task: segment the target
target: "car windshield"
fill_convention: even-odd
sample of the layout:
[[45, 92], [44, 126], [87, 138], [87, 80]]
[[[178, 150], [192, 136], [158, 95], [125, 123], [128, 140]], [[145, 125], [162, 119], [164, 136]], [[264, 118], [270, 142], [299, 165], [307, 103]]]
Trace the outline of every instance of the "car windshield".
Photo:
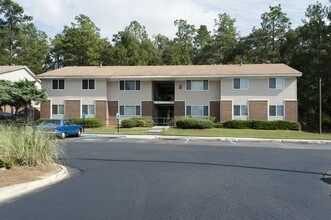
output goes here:
[[60, 120], [46, 120], [41, 124], [46, 125], [60, 125]]

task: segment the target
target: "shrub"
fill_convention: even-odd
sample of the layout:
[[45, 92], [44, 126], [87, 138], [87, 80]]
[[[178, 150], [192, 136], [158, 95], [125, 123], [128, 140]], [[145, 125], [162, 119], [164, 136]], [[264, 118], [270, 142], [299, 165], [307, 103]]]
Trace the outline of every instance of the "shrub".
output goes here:
[[121, 126], [124, 128], [129, 128], [136, 127], [137, 125], [135, 121], [131, 119], [125, 119], [121, 121]]
[[249, 128], [253, 129], [266, 130], [301, 130], [301, 126], [298, 122], [286, 121], [281, 120], [273, 121], [250, 120], [230, 120], [232, 121], [228, 121], [224, 122], [223, 127], [226, 128], [245, 129], [249, 129]]
[[230, 120], [232, 121], [227, 121], [223, 123], [223, 127], [226, 128], [243, 129], [247, 129], [251, 128], [251, 124], [252, 124], [250, 120]]
[[86, 119], [78, 118], [70, 118], [72, 119], [67, 119], [73, 122], [74, 124], [83, 126], [85, 128], [94, 128], [103, 127], [104, 125], [102, 119], [96, 118], [84, 118]]
[[216, 118], [217, 117], [211, 116], [207, 116], [209, 117], [204, 118], [213, 122], [215, 122]]
[[63, 156], [63, 150], [61, 146], [58, 141], [51, 136], [47, 134], [42, 130], [34, 130], [30, 127], [26, 126], [19, 127], [15, 126], [6, 126], [0, 125], [0, 156], [1, 166], [8, 168], [12, 167], [14, 165], [36, 165], [52, 163], [57, 159]]
[[14, 164], [13, 161], [9, 160], [0, 160], [0, 168], [3, 168], [8, 169], [12, 168]]
[[201, 129], [212, 128], [214, 124], [211, 120], [207, 119], [203, 119], [199, 120], [195, 118], [184, 118], [177, 121], [176, 120], [176, 125], [178, 128], [187, 129]]
[[215, 122], [214, 125], [215, 128], [222, 128], [223, 127], [223, 123], [221, 122]]
[[127, 128], [138, 127], [152, 127], [154, 123], [153, 120], [141, 118], [128, 118], [130, 119], [125, 119], [121, 121], [122, 128], [123, 127]]

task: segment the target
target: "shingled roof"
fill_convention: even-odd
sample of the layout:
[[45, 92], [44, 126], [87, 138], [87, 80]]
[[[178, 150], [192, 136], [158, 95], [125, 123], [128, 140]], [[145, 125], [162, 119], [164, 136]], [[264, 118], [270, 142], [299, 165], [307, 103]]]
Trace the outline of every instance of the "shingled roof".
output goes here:
[[165, 66], [91, 66], [76, 66], [66, 67], [44, 73], [38, 76], [38, 78], [85, 78], [89, 77], [94, 78], [137, 78], [170, 77], [220, 77], [243, 76], [268, 76], [272, 75], [287, 76], [301, 76], [302, 73], [284, 64], [246, 64], [242, 65], [199, 65]]

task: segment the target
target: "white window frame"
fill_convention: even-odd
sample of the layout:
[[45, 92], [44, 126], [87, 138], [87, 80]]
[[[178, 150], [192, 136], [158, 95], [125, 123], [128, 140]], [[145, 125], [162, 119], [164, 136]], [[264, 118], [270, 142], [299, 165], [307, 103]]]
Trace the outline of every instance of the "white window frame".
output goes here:
[[[199, 118], [208, 117], [210, 114], [210, 107], [207, 105], [187, 105], [185, 108], [185, 115], [188, 116], [196, 117]], [[192, 115], [192, 107], [202, 107], [202, 115]], [[207, 115], [204, 115], [204, 107], [207, 107], [208, 108], [208, 112]], [[187, 113], [187, 107], [190, 107], [191, 109], [191, 114], [189, 115]]]
[[[248, 90], [249, 88], [249, 78], [233, 78], [232, 87], [233, 90]], [[234, 85], [235, 79], [239, 79], [240, 81], [240, 86], [239, 84], [240, 88], [235, 88], [235, 83]], [[241, 86], [241, 82], [242, 80], [246, 80], [247, 82], [247, 88], [242, 88]]]
[[[52, 115], [64, 115], [65, 113], [65, 105], [63, 104], [52, 104], [51, 107], [52, 105], [51, 111]], [[59, 111], [59, 106], [63, 106], [63, 114], [60, 114]], [[57, 110], [57, 114], [54, 114], [53, 111], [53, 106], [56, 106]]]
[[[140, 91], [142, 90], [142, 84], [141, 80], [124, 80], [120, 80], [118, 85], [119, 91]], [[125, 84], [129, 81], [133, 81], [134, 83], [135, 88], [132, 90], [127, 90]], [[137, 90], [136, 86], [138, 81], [139, 81], [140, 88], [138, 89], [140, 90]], [[124, 82], [124, 86], [123, 90], [121, 90], [121, 83], [122, 81]]]
[[[209, 91], [209, 80], [186, 80], [186, 84], [185, 87], [186, 91], [205, 91]], [[202, 89], [201, 90], [199, 89], [192, 89], [192, 85], [192, 81], [197, 82], [201, 82], [202, 86]], [[207, 81], [207, 89], [204, 89], [204, 81]], [[190, 81], [191, 83], [191, 87], [189, 90], [188, 87], [188, 81]]]
[[[84, 90], [95, 90], [96, 88], [96, 80], [94, 79], [82, 79], [81, 82], [81, 89]], [[88, 88], [86, 89], [83, 88], [83, 81], [86, 80], [87, 80], [88, 84], [87, 83]], [[93, 80], [94, 82], [94, 89], [89, 88], [90, 84], [90, 80]]]
[[[269, 105], [268, 112], [268, 116], [271, 117], [284, 117], [285, 115], [285, 109], [284, 105]], [[270, 108], [271, 106], [275, 106], [275, 115], [270, 115]], [[282, 107], [283, 109], [283, 115], [278, 115], [278, 107]]]
[[[93, 104], [82, 104], [81, 108], [82, 112], [83, 115], [83, 106], [87, 106], [87, 114], [86, 115], [90, 116], [94, 116], [96, 111], [95, 105]], [[94, 110], [93, 109], [94, 113], [92, 115], [90, 112], [90, 107], [93, 106], [93, 108]]]
[[[52, 79], [51, 82], [51, 86], [52, 90], [65, 90], [66, 86], [66, 80], [64, 79]], [[62, 89], [59, 88], [59, 84], [60, 86], [59, 81], [62, 80], [63, 80], [64, 88]], [[53, 88], [53, 81], [57, 81], [57, 84], [58, 88], [57, 89]]]
[[[249, 110], [248, 105], [246, 105], [234, 104], [233, 107], [233, 117], [248, 117], [249, 115]], [[240, 110], [240, 115], [235, 115], [235, 110], [234, 112], [235, 106], [239, 106]], [[243, 107], [245, 106], [247, 110], [247, 115], [243, 115]]]
[[[120, 105], [118, 111], [119, 112], [121, 116], [128, 117], [134, 117], [141, 116], [141, 105], [124, 105]], [[126, 108], [128, 107], [134, 107], [134, 114], [132, 115], [126, 115], [125, 112], [126, 112], [125, 109]], [[121, 114], [121, 107], [123, 106], [124, 110], [123, 114]], [[138, 106], [139, 108], [139, 114], [137, 114], [136, 110]]]
[[[268, 89], [271, 90], [283, 90], [285, 87], [285, 80], [284, 78], [276, 77], [270, 77], [272, 78], [268, 78]], [[275, 88], [270, 88], [270, 81], [271, 79], [275, 79]], [[282, 82], [282, 87], [277, 87], [277, 81], [278, 81], [281, 80]]]

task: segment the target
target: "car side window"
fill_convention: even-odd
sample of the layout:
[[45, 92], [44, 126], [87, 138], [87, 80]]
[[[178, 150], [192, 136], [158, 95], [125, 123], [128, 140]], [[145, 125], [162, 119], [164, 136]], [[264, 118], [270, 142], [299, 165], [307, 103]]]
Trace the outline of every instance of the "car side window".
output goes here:
[[66, 120], [64, 120], [64, 125], [70, 125], [70, 122]]

